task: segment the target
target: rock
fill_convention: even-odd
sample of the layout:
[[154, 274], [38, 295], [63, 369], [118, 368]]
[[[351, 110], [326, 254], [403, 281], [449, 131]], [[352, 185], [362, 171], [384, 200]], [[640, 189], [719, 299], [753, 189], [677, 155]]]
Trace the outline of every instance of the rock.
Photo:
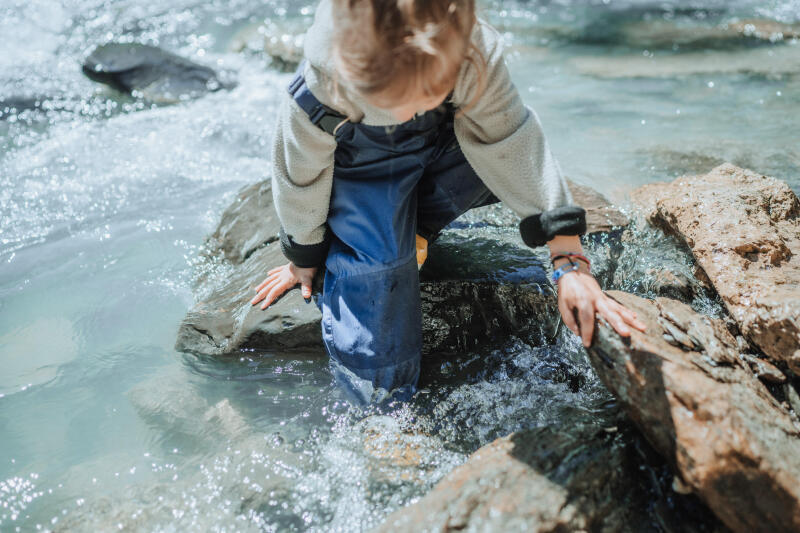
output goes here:
[[[584, 207], [587, 212], [587, 235], [591, 236], [600, 233], [606, 233], [627, 226], [629, 221], [626, 215], [616, 208], [603, 196], [591, 188], [577, 183], [567, 177], [567, 183], [575, 204]], [[454, 222], [454, 226], [464, 225], [473, 228], [486, 226], [509, 227], [516, 227], [519, 223], [519, 217], [512, 211], [500, 203], [499, 203], [473, 209]]]
[[189, 437], [185, 442], [197, 447], [200, 440], [206, 445], [229, 441], [235, 442], [250, 432], [248, 424], [243, 417], [231, 404], [227, 398], [223, 398], [211, 405], [207, 398], [187, 384], [186, 378], [178, 375], [167, 375], [153, 378], [139, 384], [128, 392], [128, 396], [138, 415], [148, 424], [167, 434]]
[[277, 349], [316, 348], [321, 346], [321, 335], [319, 323], [321, 316], [318, 308], [312, 303], [305, 303], [299, 292], [295, 290], [288, 293], [266, 311], [262, 311], [259, 306], [251, 306], [249, 302], [255, 295], [255, 287], [263, 280], [270, 269], [285, 262], [279, 243], [275, 242], [257, 250], [245, 261], [236, 268], [231, 276], [207, 298], [197, 304], [187, 315], [179, 329], [176, 349], [183, 352], [210, 355], [232, 354], [242, 348], [267, 349]]
[[[426, 352], [461, 352], [472, 349], [493, 338], [509, 334], [525, 336], [535, 344], [548, 343], [554, 338], [558, 322], [556, 301], [542, 264], [530, 250], [471, 237], [457, 246], [434, 243], [421, 277], [424, 346]], [[234, 266], [233, 273], [207, 297], [190, 311], [180, 327], [175, 349], [198, 354], [218, 355], [234, 353], [243, 348], [262, 350], [320, 348], [321, 342], [319, 322], [321, 315], [316, 305], [305, 303], [297, 291], [291, 291], [266, 311], [249, 304], [255, 288], [272, 268], [286, 262], [277, 243], [280, 226], [272, 201], [270, 182], [266, 181], [244, 187], [223, 214], [216, 230], [209, 239], [209, 256], [221, 255]], [[628, 219], [599, 194], [587, 187], [570, 183], [576, 202], [587, 208], [590, 234], [599, 235], [628, 224]], [[470, 212], [465, 229], [481, 226]], [[502, 213], [491, 219], [504, 224], [509, 221]]]
[[284, 72], [291, 72], [297, 69], [304, 56], [304, 37], [309, 24], [305, 21], [299, 20], [288, 23], [278, 24], [268, 19], [261, 23], [245, 26], [236, 33], [228, 46], [229, 50], [239, 53], [248, 52], [259, 54], [264, 53], [269, 59], [272, 67]]
[[569, 61], [583, 74], [603, 78], [670, 78], [700, 74], [743, 74], [763, 76], [780, 76], [800, 72], [800, 55], [797, 45], [788, 45], [731, 51], [699, 51], [668, 55], [654, 54], [645, 57], [641, 52], [615, 55], [587, 55], [575, 57]]
[[[661, 516], [663, 508], [650, 509], [647, 492], [642, 490], [648, 483], [641, 468], [630, 429], [626, 427], [601, 428], [593, 424], [581, 424], [568, 428], [543, 427], [521, 431], [496, 440], [473, 453], [465, 463], [450, 473], [419, 501], [390, 515], [374, 532], [407, 531], [518, 531], [541, 532], [576, 531], [635, 531], [644, 530], [695, 531], [694, 517], [683, 515], [680, 529], [672, 529]], [[674, 494], [669, 497], [674, 501], [683, 498]]]
[[750, 364], [751, 368], [757, 377], [767, 382], [780, 384], [786, 382], [787, 378], [778, 368], [766, 361], [750, 354], [742, 354], [744, 360]]
[[280, 228], [280, 222], [273, 207], [271, 186], [269, 181], [263, 181], [243, 188], [232, 203], [223, 213], [217, 228], [210, 238], [209, 242], [212, 253], [222, 253], [226, 259], [234, 264], [240, 264], [250, 256], [257, 249], [278, 240]]
[[694, 298], [696, 291], [691, 279], [684, 274], [679, 272], [678, 273], [664, 269], [648, 269], [646, 273], [648, 277], [648, 289], [657, 295], [671, 298], [686, 302], [690, 301]]
[[[272, 202], [270, 183], [266, 181], [243, 188], [222, 216], [219, 226], [209, 240], [209, 254], [222, 256], [234, 265], [232, 274], [189, 312], [180, 327], [176, 347], [179, 351], [211, 355], [232, 354], [243, 348], [263, 350], [318, 349], [322, 346], [319, 322], [322, 316], [316, 305], [304, 302], [298, 291], [291, 291], [265, 311], [250, 305], [255, 289], [270, 269], [285, 262], [277, 238], [279, 223]], [[493, 338], [508, 334], [526, 337], [536, 344], [549, 343], [555, 336], [558, 317], [555, 296], [541, 264], [532, 251], [498, 243], [487, 239], [472, 239], [462, 247], [434, 244], [422, 273], [423, 333], [426, 353], [469, 350]]]
[[84, 74], [94, 81], [105, 84], [119, 91], [141, 96], [156, 103], [173, 103], [225, 88], [230, 88], [235, 84], [222, 80], [214, 70], [156, 47], [135, 43], [109, 43], [98, 47], [85, 59], [82, 69]]
[[[734, 531], [797, 531], [800, 526], [800, 428], [738, 356], [735, 341], [720, 321], [699, 315], [686, 305], [670, 299], [645, 300], [626, 293], [614, 291], [609, 295], [634, 311], [647, 326], [647, 333], [633, 332], [630, 339], [622, 339], [604, 322], [599, 322], [594, 342], [589, 351], [591, 361], [603, 382], [617, 397], [631, 418], [655, 448], [674, 465], [684, 484], [701, 497], [721, 520]], [[663, 334], [676, 339], [676, 343], [668, 343]]]
[[502, 339], [512, 334], [525, 338], [535, 345], [549, 344], [556, 338], [558, 323], [558, 314], [556, 296], [546, 280], [540, 278], [532, 283], [507, 283], [491, 281], [448, 280], [421, 283], [424, 353], [445, 352], [465, 352], [476, 348], [490, 340]]
[[[189, 312], [180, 327], [176, 347], [179, 351], [210, 355], [220, 355], [234, 353], [243, 348], [263, 350], [318, 348], [322, 346], [320, 328], [321, 313], [314, 303], [305, 303], [298, 291], [291, 291], [265, 311], [248, 303], [255, 293], [254, 289], [266, 275], [266, 271], [286, 261], [277, 242], [257, 250], [228, 277], [225, 283]], [[525, 284], [459, 279], [430, 281], [421, 283], [423, 314], [423, 334], [426, 353], [464, 351], [497, 336], [512, 333], [523, 336], [527, 330], [534, 343], [545, 344], [554, 337], [557, 324], [557, 311], [554, 293], [540, 270], [539, 278]]]
[[572, 194], [574, 203], [585, 208], [587, 212], [587, 236], [599, 232], [608, 232], [614, 229], [627, 226], [629, 222], [628, 218], [620, 211], [611, 205], [606, 198], [596, 191], [588, 187], [576, 183], [571, 180], [567, 180], [570, 191]]
[[726, 164], [716, 168], [706, 175], [680, 178], [671, 183], [646, 185], [633, 193], [632, 199], [649, 210], [650, 220], [676, 234], [686, 242], [702, 270], [713, 285], [744, 336], [774, 360], [784, 362], [795, 372], [800, 372], [800, 201], [791, 189], [783, 182]]
[[745, 46], [764, 42], [771, 43], [794, 39], [800, 37], [800, 26], [784, 24], [772, 20], [760, 19], [748, 19], [711, 26], [701, 21], [679, 23], [661, 18], [628, 20], [618, 27], [613, 37], [615, 42], [620, 42], [636, 48], [645, 49], [719, 49]]

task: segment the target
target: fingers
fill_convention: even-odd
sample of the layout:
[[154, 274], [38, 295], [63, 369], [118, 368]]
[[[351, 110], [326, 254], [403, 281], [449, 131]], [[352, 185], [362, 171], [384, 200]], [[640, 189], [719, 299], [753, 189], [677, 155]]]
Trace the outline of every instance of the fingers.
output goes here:
[[263, 304], [261, 305], [261, 309], [263, 310], [270, 306], [275, 300], [293, 286], [295, 285], [286, 281], [282, 281], [277, 283], [268, 291], [265, 299]]
[[310, 283], [305, 281], [301, 281], [301, 293], [303, 297], [307, 300], [311, 298], [312, 291]]
[[258, 289], [258, 294], [251, 300], [251, 304], [254, 305], [263, 300], [272, 288], [277, 284], [281, 282], [281, 278], [277, 276], [270, 278], [260, 285]]
[[313, 273], [312, 275], [309, 271], [303, 271], [299, 277], [299, 279], [301, 286], [301, 294], [307, 302], [310, 300], [312, 293]]
[[562, 318], [566, 326], [576, 335], [580, 336], [580, 331], [574, 315], [572, 311], [568, 306], [566, 302], [561, 298], [559, 298], [558, 305]]
[[627, 324], [642, 332], [646, 331], [646, 325], [638, 319], [636, 313], [620, 304], [614, 300], [607, 298], [607, 300], [613, 304], [612, 307], [622, 318], [625, 322]]
[[605, 302], [600, 302], [597, 307], [598, 312], [614, 329], [618, 334], [624, 337], [630, 336], [631, 332], [622, 315], [612, 306]]
[[268, 273], [268, 277], [262, 281], [262, 283], [255, 288], [255, 292], [259, 292], [279, 278], [281, 269], [273, 269]]
[[595, 315], [595, 309], [591, 302], [582, 302], [578, 308], [579, 322], [579, 326], [584, 347], [588, 348], [591, 344], [594, 329]]

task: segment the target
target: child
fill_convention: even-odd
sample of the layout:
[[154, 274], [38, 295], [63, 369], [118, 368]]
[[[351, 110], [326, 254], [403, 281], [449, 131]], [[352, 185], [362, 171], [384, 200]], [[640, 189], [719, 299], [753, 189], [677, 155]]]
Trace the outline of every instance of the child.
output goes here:
[[290, 263], [269, 272], [251, 303], [266, 307], [299, 282], [304, 298], [311, 298], [311, 283], [319, 265], [326, 265], [321, 303], [323, 338], [336, 380], [363, 403], [410, 397], [417, 383], [421, 353], [421, 315], [416, 247], [424, 248], [447, 224], [471, 208], [501, 200], [521, 217], [521, 236], [528, 246], [549, 245], [559, 289], [558, 304], [565, 324], [589, 346], [597, 312], [623, 336], [631, 334], [628, 326], [644, 329], [633, 313], [604, 295], [589, 271], [589, 262], [581, 254], [579, 235], [585, 232], [585, 210], [571, 204], [571, 196], [534, 113], [522, 103], [504, 62], [498, 35], [485, 23], [476, 19], [474, 0], [323, 0], [305, 40], [305, 61], [286, 94], [276, 128], [273, 159], [273, 196], [282, 227], [281, 246]]

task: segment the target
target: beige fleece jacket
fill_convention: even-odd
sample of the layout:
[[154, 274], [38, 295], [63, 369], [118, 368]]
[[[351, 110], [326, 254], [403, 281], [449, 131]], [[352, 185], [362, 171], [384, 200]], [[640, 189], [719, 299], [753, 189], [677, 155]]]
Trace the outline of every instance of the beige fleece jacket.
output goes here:
[[[465, 106], [466, 111], [456, 117], [454, 123], [455, 133], [466, 159], [486, 185], [500, 200], [522, 218], [571, 203], [571, 196], [556, 160], [551, 152], [535, 112], [524, 104], [512, 81], [503, 57], [501, 39], [498, 33], [482, 20], [474, 29], [472, 39], [485, 56], [485, 89], [472, 106], [468, 107], [478, 86], [478, 72], [470, 62], [464, 61], [453, 92], [452, 103], [457, 107]], [[334, 172], [335, 138], [311, 123], [306, 114], [285, 91], [278, 118], [273, 149], [273, 196], [278, 215], [285, 231], [298, 245], [312, 245], [323, 241]], [[314, 22], [305, 37], [306, 82], [312, 93], [324, 104], [348, 116], [351, 121], [372, 125], [392, 126], [399, 123], [389, 113], [373, 106], [341, 84], [334, 90], [331, 51], [333, 23], [330, 0], [323, 0], [317, 10]]]

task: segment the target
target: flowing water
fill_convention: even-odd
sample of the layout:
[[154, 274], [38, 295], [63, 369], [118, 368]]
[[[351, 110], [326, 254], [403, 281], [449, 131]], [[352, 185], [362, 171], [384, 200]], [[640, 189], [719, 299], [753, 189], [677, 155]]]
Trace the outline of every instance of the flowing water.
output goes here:
[[[266, 56], [253, 49], [230, 51], [237, 32], [267, 20], [270, 31], [291, 41], [309, 23], [315, 6], [287, 0], [179, 0], [167, 3], [138, 0], [5, 0], [0, 7], [0, 531], [125, 529], [169, 531], [300, 530], [363, 530], [380, 523], [387, 513], [420, 497], [477, 447], [511, 431], [531, 426], [562, 425], [587, 415], [601, 426], [614, 410], [576, 341], [563, 333], [554, 347], [533, 347], [521, 338], [500, 339], [480, 353], [427, 361], [419, 395], [412, 403], [366, 417], [348, 406], [333, 387], [323, 354], [244, 353], [234, 360], [203, 360], [173, 351], [178, 324], [199, 295], [194, 282], [216, 268], [198, 260], [206, 236], [239, 187], [269, 177], [269, 148], [277, 102], [290, 76], [272, 68]], [[509, 65], [524, 99], [537, 110], [566, 174], [619, 202], [635, 186], [730, 161], [785, 180], [800, 191], [800, 147], [796, 141], [800, 90], [800, 44], [789, 36], [749, 26], [744, 37], [716, 30], [754, 19], [789, 25], [800, 35], [800, 1], [692, 1], [540, 0], [483, 3], [482, 12], [507, 36]], [[153, 43], [235, 76], [238, 87], [161, 108], [99, 86], [81, 75], [80, 62], [98, 44], [113, 40]], [[663, 264], [691, 273], [686, 253], [658, 232], [642, 229], [636, 246], [624, 249], [615, 285], [646, 295], [646, 270]], [[466, 243], [466, 230], [518, 243], [514, 227], [453, 229], [444, 239]], [[716, 302], [703, 297], [694, 304], [712, 314], [720, 311]]]

